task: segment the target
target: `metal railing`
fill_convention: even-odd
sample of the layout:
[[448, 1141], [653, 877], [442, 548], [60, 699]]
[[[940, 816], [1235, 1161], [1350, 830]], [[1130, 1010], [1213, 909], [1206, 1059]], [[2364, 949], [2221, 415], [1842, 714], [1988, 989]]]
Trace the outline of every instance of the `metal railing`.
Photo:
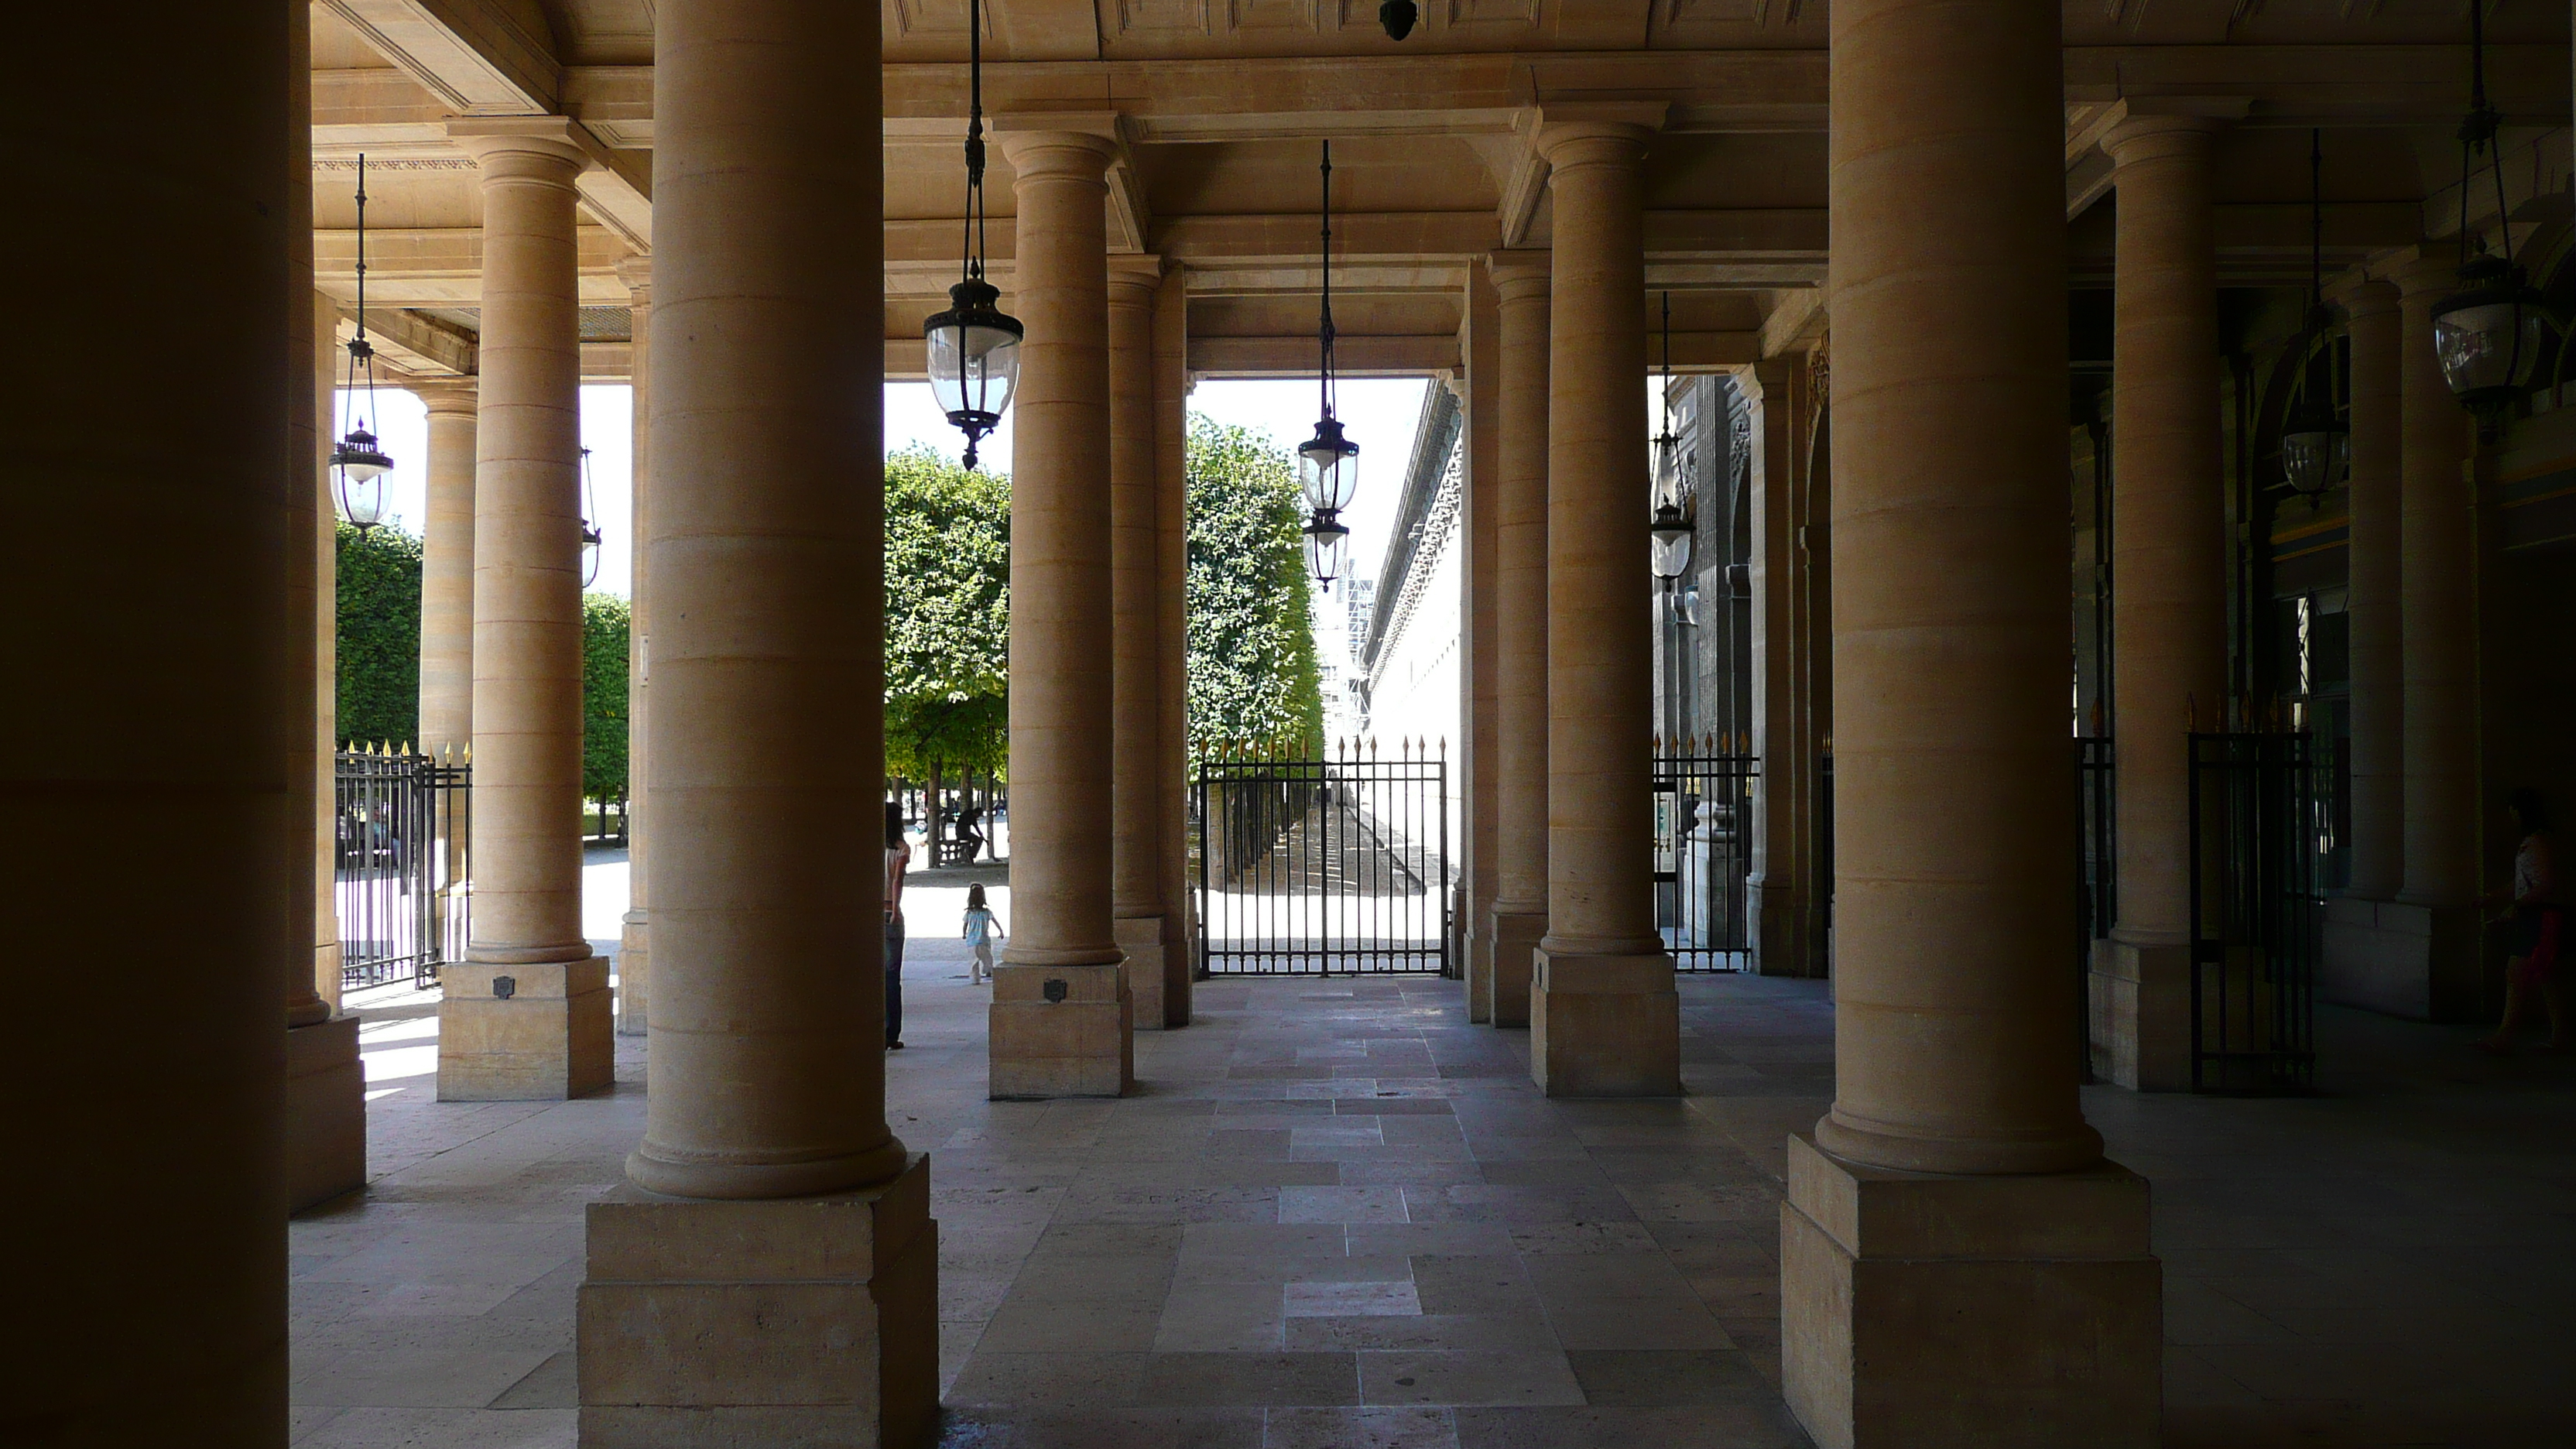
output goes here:
[[2195, 1092], [2296, 1092], [2312, 1087], [2314, 1070], [2314, 973], [2318, 953], [2317, 808], [2312, 740], [2305, 732], [2191, 734], [2190, 763], [2192, 1080]]
[[1678, 970], [1686, 972], [1752, 971], [1755, 960], [1747, 895], [1751, 858], [1754, 795], [1760, 771], [1756, 755], [1719, 750], [1714, 739], [1656, 742], [1653, 777], [1655, 910], [1658, 928]]
[[416, 987], [435, 984], [442, 963], [460, 958], [469, 939], [471, 766], [460, 759], [434, 758], [403, 749], [365, 748], [336, 752], [334, 900], [339, 927], [344, 991], [382, 985], [408, 977]]
[[1445, 759], [1420, 741], [1402, 743], [1391, 758], [1351, 741], [1324, 758], [1280, 759], [1235, 755], [1200, 760], [1191, 801], [1191, 847], [1197, 888], [1199, 963], [1209, 974], [1447, 972], [1451, 964], [1448, 776]]

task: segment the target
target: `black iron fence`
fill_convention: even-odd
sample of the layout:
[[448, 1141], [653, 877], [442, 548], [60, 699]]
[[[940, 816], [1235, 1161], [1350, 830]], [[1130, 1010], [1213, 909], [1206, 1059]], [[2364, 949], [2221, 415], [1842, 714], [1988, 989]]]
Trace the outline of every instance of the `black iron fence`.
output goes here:
[[2304, 1090], [2314, 1083], [2313, 985], [2318, 949], [2318, 848], [2333, 826], [2317, 787], [2312, 739], [2306, 732], [2191, 734], [2190, 756], [2192, 1080], [2195, 1091], [2256, 1092]]
[[382, 985], [408, 977], [416, 987], [434, 984], [441, 963], [460, 958], [468, 940], [470, 900], [468, 846], [471, 810], [470, 765], [462, 761], [378, 748], [339, 751], [336, 757], [336, 859], [333, 887], [340, 936], [344, 990]]
[[1760, 773], [1756, 755], [1721, 751], [1713, 738], [1656, 742], [1653, 783], [1655, 905], [1658, 928], [1678, 970], [1689, 972], [1748, 971], [1755, 965], [1746, 890], [1751, 866], [1753, 799]]
[[1451, 965], [1448, 777], [1445, 758], [1419, 741], [1402, 743], [1393, 756], [1380, 756], [1372, 745], [1346, 743], [1326, 758], [1282, 759], [1234, 755], [1200, 760], [1192, 793], [1191, 847], [1197, 884], [1200, 965], [1210, 974], [1407, 972], [1446, 972]]

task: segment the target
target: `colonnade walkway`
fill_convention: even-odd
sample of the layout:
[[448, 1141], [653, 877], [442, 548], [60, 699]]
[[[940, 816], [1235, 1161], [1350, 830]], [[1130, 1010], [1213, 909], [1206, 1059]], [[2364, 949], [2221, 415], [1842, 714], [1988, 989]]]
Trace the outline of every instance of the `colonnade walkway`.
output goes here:
[[[940, 1230], [944, 1444], [989, 1449], [1729, 1449], [1807, 1444], [1778, 1397], [1778, 1204], [1786, 1134], [1810, 1126], [1831, 1094], [1831, 1011], [1826, 983], [1747, 977], [1683, 978], [1683, 1099], [1552, 1102], [1529, 1084], [1526, 1034], [1468, 1025], [1457, 984], [1425, 977], [1241, 979], [1200, 983], [1196, 1026], [1137, 1036], [1138, 1094], [1120, 1101], [985, 1101], [983, 991], [968, 986], [960, 947], [916, 939], [907, 968], [907, 1051], [889, 1056], [889, 1118], [909, 1144], [931, 1150]], [[2184, 1446], [2541, 1444], [2576, 1436], [2565, 1371], [2576, 1306], [2576, 1063], [2535, 1055], [2495, 1063], [2468, 1051], [2469, 1032], [2322, 1010], [2323, 1093], [2308, 1099], [2226, 1100], [2087, 1089], [2085, 1107], [2119, 1159], [2154, 1181], [2156, 1249], [2165, 1261], [2167, 1443]], [[616, 1186], [643, 1122], [641, 1043], [622, 1037], [614, 1093], [564, 1103], [436, 1104], [428, 1077], [380, 1075], [370, 1086], [371, 1189], [300, 1217], [292, 1226], [295, 1443], [313, 1446], [572, 1446], [572, 1344], [583, 1204]]]

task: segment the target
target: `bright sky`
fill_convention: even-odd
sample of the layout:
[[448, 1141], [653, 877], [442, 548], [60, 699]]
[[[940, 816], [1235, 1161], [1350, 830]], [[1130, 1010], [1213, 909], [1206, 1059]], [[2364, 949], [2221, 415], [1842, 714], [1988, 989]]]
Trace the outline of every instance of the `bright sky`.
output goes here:
[[[1361, 446], [1359, 492], [1344, 521], [1352, 528], [1351, 560], [1355, 572], [1373, 578], [1382, 560], [1427, 384], [1424, 379], [1353, 379], [1339, 383], [1338, 414], [1350, 439]], [[623, 385], [583, 386], [581, 436], [591, 453], [593, 509], [606, 541], [596, 591], [626, 596], [631, 589], [631, 390]], [[1313, 381], [1206, 381], [1190, 397], [1191, 410], [1268, 435], [1285, 450], [1311, 436], [1319, 404]], [[422, 404], [408, 391], [379, 389], [377, 433], [396, 466], [385, 487], [387, 518], [415, 536], [422, 528], [426, 417]], [[886, 385], [885, 432], [888, 451], [919, 441], [951, 459], [962, 456], [963, 438], [937, 410], [927, 383], [895, 383]], [[1012, 428], [1009, 417], [979, 451], [984, 467], [1010, 471]]]

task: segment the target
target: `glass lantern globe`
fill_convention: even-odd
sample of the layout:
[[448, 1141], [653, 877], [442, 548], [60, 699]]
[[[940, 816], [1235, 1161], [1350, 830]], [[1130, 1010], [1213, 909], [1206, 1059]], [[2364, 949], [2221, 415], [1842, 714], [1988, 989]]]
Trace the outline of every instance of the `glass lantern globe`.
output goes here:
[[2315, 499], [2345, 479], [2349, 461], [2349, 432], [2325, 407], [2304, 404], [2286, 425], [2280, 444], [2281, 457], [2290, 487], [2300, 495]]
[[585, 520], [580, 528], [581, 550], [582, 588], [587, 589], [596, 583], [601, 566], [603, 535], [601, 529]]
[[1677, 508], [1682, 504], [1681, 451], [1679, 440], [1667, 429], [1653, 440], [1653, 496], [1659, 509], [1668, 506]]
[[2510, 402], [2526, 387], [2540, 354], [2545, 319], [2541, 298], [2517, 269], [2494, 257], [2480, 255], [2461, 267], [2462, 290], [2436, 305], [2432, 317], [2435, 351], [2447, 384], [2465, 405], [2489, 410]]
[[976, 443], [996, 429], [1015, 389], [1024, 329], [1020, 321], [997, 310], [999, 291], [981, 280], [967, 280], [950, 287], [951, 308], [927, 319], [924, 326], [929, 378], [937, 401], [950, 423], [968, 435], [967, 466], [975, 466]]
[[379, 447], [377, 438], [363, 427], [353, 428], [336, 446], [329, 461], [335, 476], [335, 495], [342, 518], [363, 532], [381, 523], [383, 514], [382, 477], [394, 467], [392, 461]]
[[1303, 530], [1304, 544], [1308, 566], [1319, 584], [1328, 585], [1346, 570], [1349, 530], [1339, 523], [1333, 510], [1317, 510]]
[[1356, 492], [1359, 446], [1345, 438], [1338, 420], [1328, 417], [1319, 421], [1315, 436], [1299, 447], [1297, 456], [1298, 480], [1308, 507], [1320, 513], [1335, 513], [1348, 506]]
[[1678, 579], [1687, 569], [1692, 548], [1693, 532], [1677, 503], [1663, 503], [1656, 508], [1650, 527], [1653, 569], [1658, 578], [1668, 581]]

